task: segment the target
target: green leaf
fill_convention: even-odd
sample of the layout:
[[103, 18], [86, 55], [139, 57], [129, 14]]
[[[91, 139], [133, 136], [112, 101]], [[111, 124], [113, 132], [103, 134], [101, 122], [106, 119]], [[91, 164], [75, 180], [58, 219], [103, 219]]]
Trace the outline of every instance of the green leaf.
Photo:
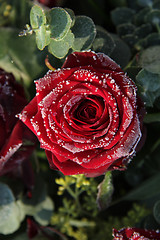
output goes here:
[[143, 24], [139, 27], [136, 28], [134, 32], [134, 33], [137, 37], [137, 39], [139, 39], [143, 38], [147, 36], [151, 33], [152, 29], [152, 28], [151, 24], [147, 23], [148, 24]]
[[42, 205], [41, 203], [41, 207], [40, 211], [38, 211], [34, 214], [32, 215], [37, 222], [41, 225], [45, 226], [49, 224], [52, 214], [53, 216], [53, 212], [54, 206], [52, 200], [48, 197], [46, 197], [45, 202], [44, 200]]
[[134, 23], [138, 26], [139, 26], [145, 23], [145, 19], [144, 21], [146, 15], [150, 12], [150, 8], [148, 7], [144, 8], [141, 9], [143, 10], [138, 11], [134, 16]]
[[156, 202], [153, 209], [153, 214], [157, 222], [160, 224], [160, 200]]
[[44, 11], [40, 6], [36, 5], [32, 7], [30, 14], [30, 22], [33, 29], [37, 29], [43, 25], [46, 24], [46, 17]]
[[130, 23], [123, 23], [125, 24], [121, 24], [117, 26], [117, 29], [118, 35], [123, 36], [127, 34], [132, 34], [133, 33], [135, 29], [135, 25], [134, 25]]
[[111, 35], [114, 41], [115, 45], [115, 47], [110, 56], [115, 62], [121, 66], [121, 68], [124, 68], [128, 63], [131, 56], [131, 52], [130, 49], [126, 43], [116, 35], [113, 34]]
[[75, 15], [73, 10], [68, 8], [64, 8], [65, 10], [66, 11], [67, 11], [70, 16], [72, 21], [71, 26], [71, 28], [74, 24], [75, 22]]
[[36, 39], [37, 47], [41, 50], [43, 50], [45, 47], [46, 46], [49, 44], [50, 40], [50, 31], [46, 31], [46, 27], [47, 26], [43, 25], [38, 28], [40, 29], [35, 30], [36, 35]]
[[153, 3], [153, 0], [137, 0], [137, 2], [140, 6], [145, 7], [152, 7]]
[[129, 46], [134, 47], [135, 43], [136, 45], [137, 40], [137, 36], [133, 34], [128, 34], [124, 36], [123, 35], [123, 39]]
[[154, 102], [160, 95], [160, 75], [149, 72], [144, 69], [142, 69], [138, 74], [136, 77], [136, 82], [139, 87], [140, 94], [143, 100], [146, 104], [147, 107], [153, 107]]
[[105, 177], [103, 181], [99, 184], [98, 189], [97, 201], [99, 209], [102, 210], [106, 209], [109, 206], [113, 192], [114, 190], [112, 182], [112, 174], [111, 172], [107, 172], [105, 175]]
[[69, 50], [72, 46], [74, 40], [74, 36], [72, 32], [70, 30], [68, 33], [62, 40], [58, 41], [51, 38], [50, 45], [49, 43], [48, 49], [51, 54], [52, 54], [56, 57], [60, 59], [65, 57]]
[[8, 186], [6, 184], [0, 183], [0, 222], [0, 233], [6, 235], [6, 234], [10, 234], [16, 231], [19, 227], [22, 219], [22, 215], [18, 206], [15, 201], [15, 199], [12, 192]]
[[115, 48], [115, 44], [113, 39], [111, 35], [104, 29], [98, 26], [96, 26], [96, 28], [97, 32], [96, 37], [92, 44], [92, 47], [93, 51], [97, 52], [101, 52], [107, 54], [105, 55], [110, 55], [114, 49]]
[[148, 13], [145, 17], [145, 21], [151, 23], [156, 26], [160, 24], [160, 10], [156, 10], [158, 9], [154, 10], [153, 10]]
[[128, 200], [130, 201], [135, 200], [140, 200], [145, 201], [158, 195], [160, 195], [160, 187], [159, 189], [160, 175], [158, 174], [148, 179], [141, 184], [141, 185], [134, 189], [130, 192], [124, 197], [123, 196], [123, 200]]
[[133, 17], [135, 13], [134, 10], [131, 9], [126, 7], [120, 7], [122, 8], [117, 8], [112, 11], [111, 13], [111, 17], [113, 22], [116, 26], [120, 24], [131, 22]]
[[16, 78], [16, 79], [20, 81], [23, 80], [26, 85], [29, 86], [32, 81], [37, 78], [38, 78], [44, 74], [47, 70], [47, 69], [44, 63], [46, 55], [46, 54], [47, 53], [38, 51], [35, 41], [35, 36], [31, 36], [21, 37], [18, 36], [20, 30], [8, 28], [1, 28], [0, 31], [0, 67], [9, 72], [12, 72]]
[[155, 45], [160, 45], [160, 34], [158, 33], [150, 33], [152, 34], [148, 34], [150, 35], [146, 37], [146, 47], [152, 46]]
[[71, 26], [72, 22], [70, 15], [69, 13], [62, 8], [56, 7], [58, 8], [52, 8], [49, 13], [50, 21], [49, 19], [51, 34], [51, 38], [54, 38], [56, 40], [61, 40], [65, 37], [69, 30]]
[[95, 38], [96, 34], [96, 28], [92, 19], [86, 16], [76, 16], [75, 23], [73, 27], [72, 26], [72, 31], [75, 37], [75, 39], [72, 47], [74, 51], [80, 51], [89, 49]]
[[144, 118], [144, 122], [147, 123], [160, 122], [160, 113], [149, 113], [151, 114], [146, 114]]
[[160, 74], [160, 46], [152, 46], [148, 48], [143, 51], [142, 52], [140, 55], [139, 62], [140, 66], [148, 71], [152, 73], [155, 73]]

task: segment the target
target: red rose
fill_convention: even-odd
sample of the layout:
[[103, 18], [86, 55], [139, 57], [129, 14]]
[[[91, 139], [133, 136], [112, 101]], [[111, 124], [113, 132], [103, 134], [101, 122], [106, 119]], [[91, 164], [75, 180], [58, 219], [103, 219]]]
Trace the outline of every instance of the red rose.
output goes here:
[[160, 240], [160, 233], [159, 231], [147, 230], [135, 228], [131, 228], [127, 227], [129, 228], [124, 228], [118, 231], [114, 229], [113, 232], [113, 236], [114, 236], [113, 240], [150, 240], [148, 239], [155, 240]]
[[34, 140], [35, 142], [35, 138], [32, 132], [19, 120], [14, 116], [22, 110], [27, 103], [22, 86], [16, 82], [13, 75], [4, 71], [4, 70], [0, 69], [0, 175], [7, 173], [14, 170], [20, 164], [25, 160], [26, 160], [33, 150], [35, 146], [32, 144], [24, 145], [24, 141], [30, 141]]
[[24, 109], [19, 118], [37, 135], [41, 144], [41, 147], [45, 149], [51, 168], [58, 169], [66, 175], [79, 174], [84, 174], [87, 176], [97, 176], [102, 174], [109, 170], [118, 169], [124, 169], [126, 164], [132, 157], [135, 153], [135, 149], [141, 137], [140, 122], [140, 112], [141, 107], [137, 106], [136, 87], [132, 80], [126, 75], [116, 63], [107, 56], [101, 53], [97, 54], [88, 50], [87, 52], [76, 52], [69, 55], [61, 69], [54, 71], [50, 71], [42, 78], [36, 81], [36, 87], [37, 93], [34, 99]]

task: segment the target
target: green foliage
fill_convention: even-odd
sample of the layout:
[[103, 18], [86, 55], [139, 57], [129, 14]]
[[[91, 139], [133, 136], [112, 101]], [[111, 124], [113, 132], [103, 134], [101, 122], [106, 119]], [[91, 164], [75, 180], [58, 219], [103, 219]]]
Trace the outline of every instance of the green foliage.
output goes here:
[[1, 195], [0, 202], [0, 233], [5, 235], [10, 234], [17, 230], [20, 226], [20, 224], [23, 219], [23, 214], [21, 210], [15, 200], [15, 198], [11, 190], [6, 184], [0, 183], [0, 197]]
[[[140, 0], [135, 2], [135, 5], [131, 5], [130, 9], [129, 7], [123, 7], [114, 9], [111, 13], [111, 17], [113, 22], [117, 29], [117, 31], [120, 37], [132, 48], [137, 50], [145, 48], [148, 46], [156, 45], [155, 44], [156, 39], [159, 39], [160, 25], [159, 27], [160, 21], [160, 13], [159, 4], [157, 4], [157, 1], [148, 0], [148, 1], [144, 0]], [[151, 33], [158, 33], [155, 37], [153, 41], [153, 38], [148, 44], [148, 36], [149, 38]]]
[[89, 49], [92, 43], [93, 42], [96, 35], [96, 29], [94, 24], [91, 18], [90, 18], [86, 16], [77, 16], [75, 19], [75, 23], [73, 27], [72, 26], [72, 31], [75, 37], [74, 44], [73, 42], [73, 47], [72, 47], [74, 51], [80, 51], [84, 50]]
[[49, 11], [49, 21], [51, 34], [51, 38], [58, 41], [58, 40], [62, 40], [66, 35], [70, 29], [72, 21], [71, 17], [70, 16], [67, 11], [61, 8], [54, 8]]
[[31, 10], [30, 17], [31, 29], [36, 35], [36, 40], [37, 46], [41, 51], [47, 46], [50, 53], [57, 58], [61, 59], [65, 57], [70, 49], [77, 51], [85, 50], [89, 48], [94, 40], [96, 33], [96, 29], [94, 24], [91, 18], [84, 16], [77, 16], [75, 17], [74, 13], [71, 9], [65, 8], [67, 9], [59, 8], [61, 7], [53, 8], [45, 12], [40, 6], [34, 5]]
[[151, 47], [150, 47], [141, 52], [139, 62], [140, 66], [144, 69], [152, 73], [159, 74], [160, 74], [160, 58], [159, 54], [160, 50], [160, 46], [153, 46]]
[[92, 44], [92, 47], [93, 51], [97, 52], [101, 52], [105, 53], [105, 54], [110, 56], [113, 51], [115, 47], [116, 46], [114, 41], [111, 35], [112, 34], [108, 34], [110, 33], [108, 32], [103, 28], [99, 26], [96, 26], [97, 33], [95, 38]]
[[136, 78], [136, 82], [140, 89], [140, 93], [143, 100], [146, 104], [146, 106], [151, 107], [153, 107], [153, 105], [157, 97], [158, 98], [160, 95], [160, 74], [158, 74], [152, 73], [144, 69], [143, 69], [137, 74]]

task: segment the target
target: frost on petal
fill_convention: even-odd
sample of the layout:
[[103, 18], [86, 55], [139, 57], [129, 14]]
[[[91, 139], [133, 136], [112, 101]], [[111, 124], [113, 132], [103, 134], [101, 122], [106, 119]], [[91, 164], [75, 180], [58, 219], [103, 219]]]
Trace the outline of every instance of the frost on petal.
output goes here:
[[91, 51], [86, 51], [88, 52], [75, 52], [69, 55], [63, 65], [62, 68], [75, 67], [86, 66], [90, 65], [94, 68], [106, 69], [115, 71], [119, 72], [120, 71], [122, 72], [121, 68], [110, 58], [104, 54], [103, 53], [99, 53], [97, 54]]
[[0, 153], [0, 168], [2, 169], [4, 164], [7, 162], [10, 157], [12, 157], [15, 152], [21, 147], [22, 143], [22, 123], [19, 121], [18, 121], [13, 130], [8, 140], [4, 145], [1, 150]]

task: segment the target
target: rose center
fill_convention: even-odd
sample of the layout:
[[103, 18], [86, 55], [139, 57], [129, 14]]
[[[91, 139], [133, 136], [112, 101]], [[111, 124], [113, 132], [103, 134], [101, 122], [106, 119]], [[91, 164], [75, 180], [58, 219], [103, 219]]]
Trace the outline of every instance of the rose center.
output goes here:
[[74, 109], [73, 113], [73, 117], [74, 121], [78, 122], [78, 124], [92, 124], [94, 123], [100, 118], [104, 108], [104, 103], [102, 98], [92, 95], [93, 96], [88, 96], [80, 102], [76, 108]]
[[89, 105], [85, 107], [84, 105], [84, 107], [81, 111], [80, 114], [82, 117], [83, 118], [87, 120], [88, 119], [94, 119], [96, 117], [96, 113], [97, 111], [96, 110], [93, 106]]

